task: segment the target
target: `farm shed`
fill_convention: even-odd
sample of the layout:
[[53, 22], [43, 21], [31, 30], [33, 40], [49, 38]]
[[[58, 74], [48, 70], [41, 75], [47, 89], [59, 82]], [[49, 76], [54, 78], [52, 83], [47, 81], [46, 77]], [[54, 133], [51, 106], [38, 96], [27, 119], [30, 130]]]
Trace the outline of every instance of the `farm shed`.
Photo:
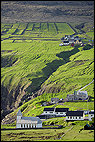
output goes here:
[[84, 120], [85, 116], [83, 111], [67, 111], [66, 116], [66, 121], [71, 121], [80, 120]]
[[62, 43], [60, 44], [59, 45], [59, 46], [63, 46], [63, 43]]
[[22, 117], [22, 114], [20, 110], [19, 110], [17, 114], [16, 128], [41, 128], [42, 126], [42, 122], [39, 117]]
[[91, 110], [89, 113], [88, 117], [89, 121], [92, 121], [92, 119], [94, 116], [94, 110]]
[[63, 41], [64, 46], [65, 45], [69, 45], [69, 41]]
[[74, 43], [74, 39], [70, 39], [68, 40], [70, 44], [73, 43]]

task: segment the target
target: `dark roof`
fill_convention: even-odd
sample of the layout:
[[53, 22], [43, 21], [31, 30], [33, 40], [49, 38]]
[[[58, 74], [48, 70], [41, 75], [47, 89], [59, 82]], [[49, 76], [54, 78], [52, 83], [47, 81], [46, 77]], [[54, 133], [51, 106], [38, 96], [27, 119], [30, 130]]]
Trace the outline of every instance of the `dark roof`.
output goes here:
[[90, 111], [89, 114], [94, 114], [94, 111]]
[[83, 111], [67, 111], [66, 116], [83, 116]]
[[67, 112], [69, 109], [70, 108], [56, 108], [55, 112]]
[[54, 108], [44, 108], [44, 111], [54, 111]]
[[59, 98], [51, 98], [51, 100], [59, 100]]
[[79, 36], [74, 37], [77, 38], [79, 38]]
[[62, 37], [61, 40], [64, 40], [64, 37]]
[[69, 39], [69, 41], [74, 41], [74, 39]]
[[81, 39], [78, 41], [81, 42]]
[[69, 43], [69, 41], [63, 41], [63, 43]]

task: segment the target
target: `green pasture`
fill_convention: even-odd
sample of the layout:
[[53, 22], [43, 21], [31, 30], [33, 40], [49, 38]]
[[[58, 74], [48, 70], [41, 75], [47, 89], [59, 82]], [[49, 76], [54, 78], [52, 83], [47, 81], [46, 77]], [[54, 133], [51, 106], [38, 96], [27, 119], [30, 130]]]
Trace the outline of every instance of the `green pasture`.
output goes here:
[[[31, 37], [49, 37], [53, 38], [51, 37], [62, 38], [63, 36], [64, 35], [73, 34], [74, 32], [69, 26], [67, 23], [17, 23], [15, 24], [7, 25], [7, 26], [2, 24], [1, 29], [3, 31], [7, 29], [8, 29], [8, 30], [5, 35], [8, 34], [12, 34], [12, 36], [19, 35], [23, 34], [24, 35], [22, 36], [27, 35]], [[22, 31], [25, 30], [24, 32]]]
[[72, 123], [68, 123], [65, 128], [59, 129], [35, 129], [31, 130], [33, 129], [27, 130], [1, 130], [1, 141], [27, 141], [25, 140], [30, 141], [72, 141], [70, 140], [75, 141], [94, 141], [94, 130], [82, 130], [79, 134], [80, 129], [82, 129], [83, 128], [86, 123], [87, 125], [87, 121], [86, 121], [82, 123], [82, 125], [78, 122], [79, 123], [75, 123], [75, 125], [72, 125]]

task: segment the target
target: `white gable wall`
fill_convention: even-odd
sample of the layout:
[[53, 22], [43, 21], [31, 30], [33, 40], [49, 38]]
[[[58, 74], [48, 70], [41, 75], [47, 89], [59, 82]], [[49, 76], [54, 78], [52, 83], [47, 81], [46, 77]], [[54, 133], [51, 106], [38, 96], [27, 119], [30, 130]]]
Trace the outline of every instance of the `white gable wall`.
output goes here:
[[66, 112], [55, 112], [56, 115], [61, 115], [59, 116], [63, 115], [66, 116]]
[[37, 124], [37, 128], [41, 128], [42, 126], [42, 122], [41, 124]]
[[47, 115], [47, 114], [51, 115], [54, 114], [55, 116], [55, 111], [44, 111], [43, 113]]
[[18, 124], [17, 122], [16, 127], [17, 128], [21, 128], [21, 124]]
[[92, 121], [92, 119], [94, 116], [94, 114], [89, 114], [88, 117], [89, 121]]
[[22, 116], [17, 116], [17, 120], [20, 120]]

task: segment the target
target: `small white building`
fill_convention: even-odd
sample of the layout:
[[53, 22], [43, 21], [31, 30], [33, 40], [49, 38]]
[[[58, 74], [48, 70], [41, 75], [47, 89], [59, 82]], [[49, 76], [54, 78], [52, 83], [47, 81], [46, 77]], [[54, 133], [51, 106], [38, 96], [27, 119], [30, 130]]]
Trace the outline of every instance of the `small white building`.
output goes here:
[[85, 118], [84, 112], [82, 111], [67, 111], [66, 116], [66, 121], [71, 121], [80, 120], [84, 120]]
[[42, 122], [39, 117], [22, 117], [22, 114], [20, 110], [19, 110], [17, 114], [16, 128], [42, 128]]
[[66, 116], [66, 112], [69, 111], [69, 108], [56, 108], [55, 111], [56, 116]]
[[60, 43], [59, 46], [63, 46], [63, 43]]
[[55, 115], [55, 108], [44, 108], [43, 114], [46, 115]]
[[65, 45], [69, 45], [69, 41], [67, 40], [65, 41], [63, 41], [64, 46]]
[[91, 110], [88, 115], [89, 122], [90, 121], [92, 121], [92, 119], [94, 116], [94, 110]]

